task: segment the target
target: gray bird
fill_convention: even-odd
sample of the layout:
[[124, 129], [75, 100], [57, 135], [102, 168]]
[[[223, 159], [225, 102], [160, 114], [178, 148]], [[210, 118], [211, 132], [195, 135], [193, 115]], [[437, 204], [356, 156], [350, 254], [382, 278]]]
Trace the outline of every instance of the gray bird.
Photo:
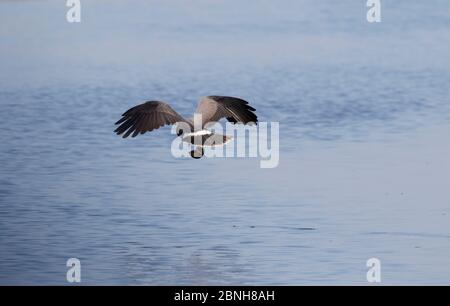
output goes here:
[[208, 96], [202, 98], [197, 107], [196, 113], [202, 115], [201, 130], [194, 131], [194, 125], [193, 118], [186, 119], [171, 108], [169, 104], [159, 101], [149, 101], [131, 108], [124, 113], [122, 118], [115, 123], [118, 126], [114, 132], [118, 135], [123, 134], [123, 138], [130, 136], [134, 137], [159, 128], [165, 125], [170, 125], [182, 122], [186, 123], [190, 127], [190, 131], [184, 131], [178, 128], [177, 136], [181, 136], [183, 141], [190, 143], [197, 146], [196, 150], [191, 151], [192, 158], [200, 158], [204, 155], [203, 146], [211, 146], [224, 144], [232, 138], [225, 135], [215, 134], [205, 128], [206, 123], [216, 122], [223, 118], [234, 124], [238, 123], [249, 124], [257, 124], [257, 117], [254, 112], [255, 108], [251, 107], [247, 101], [239, 98], [223, 96]]

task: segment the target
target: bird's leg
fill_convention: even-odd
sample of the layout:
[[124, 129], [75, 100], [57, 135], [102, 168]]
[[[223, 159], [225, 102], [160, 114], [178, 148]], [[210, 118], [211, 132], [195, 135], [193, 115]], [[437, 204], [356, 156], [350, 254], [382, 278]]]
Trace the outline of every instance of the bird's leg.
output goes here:
[[191, 157], [195, 159], [199, 159], [200, 158], [204, 155], [204, 151], [202, 147], [197, 147], [196, 150], [192, 150], [190, 153]]

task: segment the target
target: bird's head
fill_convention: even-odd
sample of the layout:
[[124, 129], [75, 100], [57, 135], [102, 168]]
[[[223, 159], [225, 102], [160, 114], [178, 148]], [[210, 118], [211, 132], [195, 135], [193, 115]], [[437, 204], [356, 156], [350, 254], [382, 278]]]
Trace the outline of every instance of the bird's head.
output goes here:
[[178, 124], [176, 132], [177, 136], [182, 136], [184, 133], [184, 129], [179, 125]]
[[187, 122], [177, 122], [175, 126], [176, 126], [176, 135], [178, 136], [182, 136], [187, 134], [191, 132], [192, 129], [190, 124]]

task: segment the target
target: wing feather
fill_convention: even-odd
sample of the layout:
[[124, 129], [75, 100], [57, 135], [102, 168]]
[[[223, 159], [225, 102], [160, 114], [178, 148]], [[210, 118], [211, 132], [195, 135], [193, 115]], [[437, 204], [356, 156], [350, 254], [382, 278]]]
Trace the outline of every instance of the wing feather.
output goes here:
[[223, 96], [208, 96], [201, 99], [198, 105], [196, 112], [202, 114], [203, 127], [207, 123], [217, 121], [224, 118], [233, 123], [240, 123], [249, 124], [253, 123], [257, 124], [257, 116], [254, 112], [256, 109], [249, 105], [247, 101], [239, 98]]
[[114, 124], [119, 125], [115, 130], [115, 134], [119, 135], [123, 134], [123, 138], [130, 136], [135, 137], [139, 134], [143, 134], [149, 131], [160, 128], [161, 126], [173, 124], [180, 122], [187, 122], [183, 117], [170, 107], [167, 103], [159, 101], [149, 101], [131, 108], [122, 114], [122, 118]]

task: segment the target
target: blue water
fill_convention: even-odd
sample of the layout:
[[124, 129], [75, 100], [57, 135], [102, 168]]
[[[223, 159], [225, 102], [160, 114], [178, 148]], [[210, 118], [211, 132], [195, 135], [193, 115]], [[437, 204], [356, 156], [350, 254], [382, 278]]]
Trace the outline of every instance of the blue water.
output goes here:
[[[373, 256], [381, 260], [382, 284], [450, 284], [450, 193], [448, 186], [450, 167], [450, 59], [450, 3], [446, 1], [382, 1], [382, 23], [367, 23], [365, 1], [213, 1], [201, 0], [187, 3], [176, 1], [133, 1], [133, 6], [122, 1], [82, 1], [82, 23], [69, 25], [65, 18], [67, 8], [62, 1], [0, 1], [0, 284], [66, 284], [66, 261], [73, 256], [81, 260], [82, 284], [207, 284], [366, 284], [366, 261]], [[171, 136], [169, 127], [126, 141], [113, 134], [114, 123], [127, 108], [149, 99], [164, 99], [183, 115], [191, 115], [200, 96], [215, 94], [238, 96], [250, 101], [262, 121], [280, 121], [280, 165], [273, 169], [261, 169], [257, 158], [223, 159], [175, 159], [170, 153]]]

